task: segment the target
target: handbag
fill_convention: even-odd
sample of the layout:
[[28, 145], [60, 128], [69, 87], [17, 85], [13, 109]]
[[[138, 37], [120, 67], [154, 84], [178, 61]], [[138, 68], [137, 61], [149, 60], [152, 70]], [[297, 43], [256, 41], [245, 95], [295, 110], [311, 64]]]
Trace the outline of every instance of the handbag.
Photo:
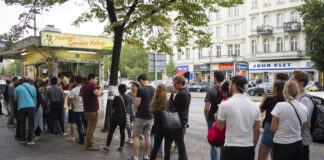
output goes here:
[[173, 131], [181, 129], [181, 124], [179, 116], [177, 112], [173, 112], [161, 111], [161, 114], [162, 126], [165, 131]]
[[225, 128], [222, 130], [219, 129], [217, 123], [217, 122], [209, 129], [207, 137], [209, 143], [214, 146], [219, 147], [220, 147], [224, 146], [225, 138]]
[[126, 118], [126, 128], [129, 128], [130, 126], [130, 116], [127, 112], [126, 106], [125, 105], [124, 100], [121, 94], [120, 97], [124, 107]]

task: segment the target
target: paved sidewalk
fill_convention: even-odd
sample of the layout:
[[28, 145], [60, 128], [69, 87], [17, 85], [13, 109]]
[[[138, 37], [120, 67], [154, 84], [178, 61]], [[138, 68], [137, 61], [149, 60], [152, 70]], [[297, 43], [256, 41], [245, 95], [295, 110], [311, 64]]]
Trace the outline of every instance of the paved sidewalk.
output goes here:
[[[116, 151], [119, 146], [119, 137], [114, 137], [111, 146], [111, 150], [107, 152], [103, 150], [97, 151], [87, 151], [84, 146], [70, 142], [65, 140], [67, 137], [60, 135], [51, 136], [43, 133], [40, 140], [35, 142], [37, 143], [32, 146], [28, 146], [17, 143], [14, 138], [15, 128], [8, 128], [6, 124], [7, 118], [3, 116], [0, 116], [0, 160], [65, 160], [77, 160], [100, 159], [105, 159], [124, 160], [128, 158], [133, 154], [132, 149], [132, 144], [125, 143], [124, 150], [123, 152]], [[187, 150], [189, 159], [192, 160], [198, 160], [207, 159], [203, 157], [208, 157], [209, 152], [201, 152], [202, 150], [209, 149], [208, 145], [205, 145], [205, 149], [200, 145], [194, 145], [195, 142], [186, 137]], [[105, 146], [106, 139], [95, 137], [95, 144], [101, 147]], [[172, 160], [176, 160], [178, 156], [177, 155], [177, 151], [173, 151], [171, 157]], [[144, 151], [144, 141], [141, 141], [141, 146], [140, 151]], [[107, 134], [96, 132], [99, 133], [102, 135], [95, 135], [100, 137]], [[143, 156], [143, 152], [140, 152], [140, 160]], [[201, 153], [205, 153], [208, 155], [201, 155]], [[156, 159], [162, 159], [161, 157]]]

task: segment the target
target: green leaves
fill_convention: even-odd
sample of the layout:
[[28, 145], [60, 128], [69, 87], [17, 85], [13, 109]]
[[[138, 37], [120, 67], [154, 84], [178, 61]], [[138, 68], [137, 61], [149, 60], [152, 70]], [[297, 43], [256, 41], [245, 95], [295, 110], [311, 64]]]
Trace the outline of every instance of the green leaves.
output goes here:
[[174, 63], [174, 61], [171, 55], [170, 58], [169, 62], [166, 67], [167, 72], [167, 76], [170, 77], [171, 77], [176, 74], [177, 69]]
[[305, 0], [305, 4], [298, 8], [298, 10], [303, 18], [304, 31], [306, 35], [306, 52], [311, 58], [312, 62], [314, 62], [316, 68], [321, 71], [324, 71], [324, 17], [324, 5], [323, 1], [319, 0]]

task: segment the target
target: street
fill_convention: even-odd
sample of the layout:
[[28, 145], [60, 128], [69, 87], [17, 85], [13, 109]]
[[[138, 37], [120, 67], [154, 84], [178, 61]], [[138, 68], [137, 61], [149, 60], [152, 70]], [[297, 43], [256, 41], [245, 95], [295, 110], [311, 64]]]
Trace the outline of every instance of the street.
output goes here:
[[[100, 159], [111, 159], [124, 160], [132, 155], [132, 145], [127, 143], [125, 144], [123, 153], [118, 151], [117, 150], [119, 143], [119, 138], [117, 135], [113, 140], [111, 146], [111, 151], [107, 152], [102, 150], [98, 152], [85, 151], [84, 147], [65, 140], [67, 137], [61, 136], [63, 135], [50, 136], [44, 133], [41, 137], [41, 140], [37, 141], [35, 145], [31, 146], [27, 146], [19, 144], [14, 140], [14, 129], [8, 128], [6, 124], [8, 118], [1, 115], [0, 120], [0, 159], [3, 160], [48, 160], [67, 159], [71, 160]], [[210, 160], [210, 148], [206, 138], [207, 134], [207, 126], [205, 121], [203, 112], [204, 104], [204, 98], [192, 98], [189, 116], [189, 127], [186, 134], [185, 139], [188, 157], [191, 160]], [[311, 160], [320, 160], [324, 159], [324, 145], [320, 144], [314, 144], [310, 146], [311, 154]], [[95, 144], [102, 147], [105, 145], [107, 133], [101, 133], [98, 127], [97, 129], [97, 133], [95, 137]], [[141, 141], [140, 158], [143, 156], [144, 145], [144, 141]], [[177, 151], [173, 151], [171, 157], [172, 160], [177, 160]], [[258, 148], [256, 148], [256, 160]]]

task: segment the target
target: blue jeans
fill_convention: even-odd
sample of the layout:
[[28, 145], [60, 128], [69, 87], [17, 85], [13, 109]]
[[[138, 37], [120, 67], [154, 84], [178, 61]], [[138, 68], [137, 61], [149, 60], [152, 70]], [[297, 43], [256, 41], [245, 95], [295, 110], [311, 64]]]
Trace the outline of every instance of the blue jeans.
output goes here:
[[80, 142], [84, 142], [85, 132], [84, 134], [83, 126], [84, 112], [75, 112], [76, 123], [79, 136], [79, 138]]
[[[211, 160], [218, 160], [218, 148], [215, 146], [211, 146], [211, 152], [210, 150]], [[215, 120], [208, 120], [208, 130], [212, 127], [215, 122]]]
[[[154, 134], [151, 134], [150, 138], [151, 136], [151, 144], [150, 151], [151, 153], [154, 145], [155, 140], [154, 142], [155, 136]], [[164, 143], [165, 145], [164, 141], [164, 137], [163, 139], [161, 145], [159, 149], [159, 150], [161, 153], [164, 152]]]

